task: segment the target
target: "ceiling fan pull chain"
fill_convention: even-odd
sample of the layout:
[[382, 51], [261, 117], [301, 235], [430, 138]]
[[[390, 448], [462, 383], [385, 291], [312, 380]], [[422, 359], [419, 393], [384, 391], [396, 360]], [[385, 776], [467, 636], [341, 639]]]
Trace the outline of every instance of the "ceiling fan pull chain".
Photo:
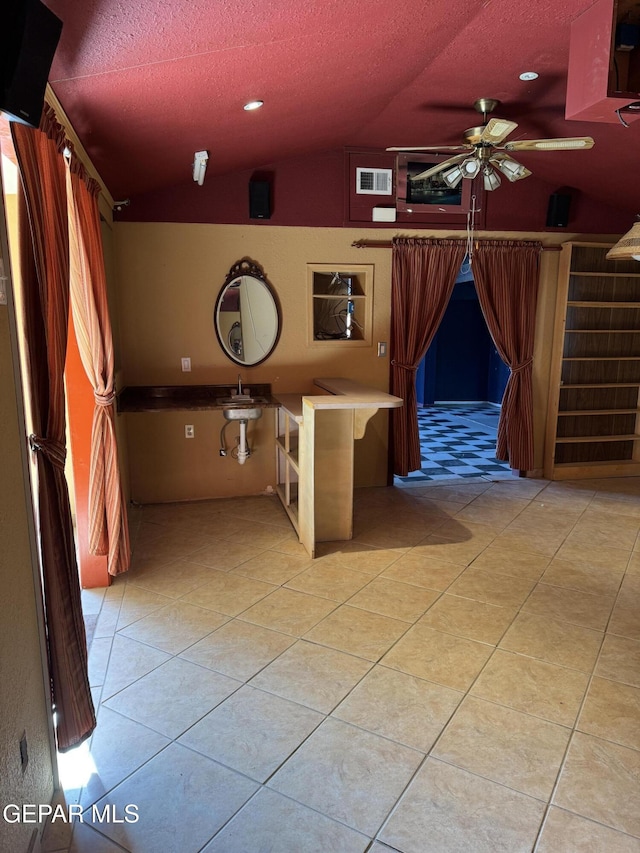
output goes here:
[[475, 227], [476, 199], [475, 193], [471, 198], [471, 208], [467, 215], [467, 239], [466, 252], [469, 268], [472, 266], [473, 247], [473, 235]]

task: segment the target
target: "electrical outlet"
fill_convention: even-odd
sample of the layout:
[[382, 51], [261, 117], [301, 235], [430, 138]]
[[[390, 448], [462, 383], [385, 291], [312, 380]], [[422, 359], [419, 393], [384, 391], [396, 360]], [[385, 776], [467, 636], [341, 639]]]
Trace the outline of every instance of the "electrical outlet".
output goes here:
[[185, 425], [185, 438], [194, 438], [195, 434], [194, 425]]
[[185, 372], [190, 372], [191, 370], [191, 361], [190, 357], [184, 357], [181, 359], [181, 363], [182, 371]]
[[377, 353], [378, 357], [385, 357], [387, 353], [387, 343], [385, 342], [378, 342], [377, 349]]

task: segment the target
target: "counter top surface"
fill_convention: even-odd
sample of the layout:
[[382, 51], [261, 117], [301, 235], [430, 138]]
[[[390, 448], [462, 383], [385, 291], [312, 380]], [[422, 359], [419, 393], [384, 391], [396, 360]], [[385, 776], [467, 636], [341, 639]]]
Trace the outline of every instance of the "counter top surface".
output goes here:
[[[206, 410], [222, 410], [228, 406], [221, 402], [221, 398], [230, 396], [237, 390], [235, 385], [182, 385], [178, 386], [127, 386], [119, 393], [117, 399], [117, 412], [150, 412], [187, 410], [191, 411]], [[256, 383], [247, 385], [245, 393], [266, 398], [266, 402], [259, 405], [264, 408], [276, 408], [280, 405], [270, 392], [270, 385]], [[248, 407], [254, 405], [247, 402]]]
[[367, 409], [396, 408], [403, 405], [403, 399], [377, 390], [352, 380], [339, 378], [314, 379], [314, 384], [330, 393], [317, 395], [307, 394], [280, 394], [276, 396], [282, 407], [299, 423], [303, 421], [304, 402], [310, 405], [315, 409]]
[[315, 407], [328, 408], [343, 408], [347, 407], [360, 408], [396, 408], [403, 405], [402, 398], [382, 392], [353, 380], [341, 378], [315, 378], [314, 384], [327, 391], [331, 396], [312, 397]]
[[[350, 408], [361, 409], [396, 408], [403, 404], [402, 399], [348, 379], [338, 378], [314, 379], [314, 384], [328, 393], [310, 394], [288, 394], [273, 395], [268, 384], [253, 383], [247, 386], [245, 393], [265, 398], [266, 402], [258, 404], [264, 408], [284, 407], [299, 421], [303, 417], [303, 400], [317, 409], [339, 409]], [[117, 412], [138, 412], [222, 410], [228, 406], [220, 400], [231, 395], [237, 390], [235, 385], [179, 385], [175, 386], [126, 386], [117, 396]], [[248, 406], [253, 405], [247, 401]]]

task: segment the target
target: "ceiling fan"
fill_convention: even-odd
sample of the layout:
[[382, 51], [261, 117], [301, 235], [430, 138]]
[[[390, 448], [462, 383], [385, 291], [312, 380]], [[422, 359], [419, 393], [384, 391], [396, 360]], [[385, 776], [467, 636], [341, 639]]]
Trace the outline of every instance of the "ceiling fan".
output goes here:
[[481, 125], [469, 128], [464, 133], [465, 144], [460, 145], [417, 146], [389, 147], [386, 151], [407, 152], [431, 151], [436, 152], [461, 152], [411, 177], [412, 181], [423, 180], [442, 173], [442, 180], [453, 189], [465, 178], [472, 179], [482, 173], [485, 190], [493, 190], [500, 185], [501, 179], [496, 169], [512, 182], [531, 176], [530, 170], [511, 157], [507, 152], [536, 150], [541, 151], [590, 149], [594, 144], [592, 137], [580, 137], [506, 141], [507, 136], [519, 125], [512, 121], [495, 117], [487, 120], [488, 115], [500, 105], [500, 101], [488, 97], [475, 100], [474, 107], [484, 117]]

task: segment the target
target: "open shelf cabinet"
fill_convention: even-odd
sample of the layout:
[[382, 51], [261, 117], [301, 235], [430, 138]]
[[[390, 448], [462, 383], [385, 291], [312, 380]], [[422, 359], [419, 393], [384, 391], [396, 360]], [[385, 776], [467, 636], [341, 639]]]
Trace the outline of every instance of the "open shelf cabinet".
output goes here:
[[297, 533], [300, 534], [298, 501], [299, 497], [299, 423], [302, 418], [282, 407], [276, 410], [276, 490], [285, 509]]
[[639, 475], [640, 470], [640, 264], [634, 261], [607, 261], [606, 255], [610, 245], [572, 242], [564, 244], [560, 264], [551, 370], [545, 455], [545, 476], [550, 479], [574, 479], [596, 477]]

